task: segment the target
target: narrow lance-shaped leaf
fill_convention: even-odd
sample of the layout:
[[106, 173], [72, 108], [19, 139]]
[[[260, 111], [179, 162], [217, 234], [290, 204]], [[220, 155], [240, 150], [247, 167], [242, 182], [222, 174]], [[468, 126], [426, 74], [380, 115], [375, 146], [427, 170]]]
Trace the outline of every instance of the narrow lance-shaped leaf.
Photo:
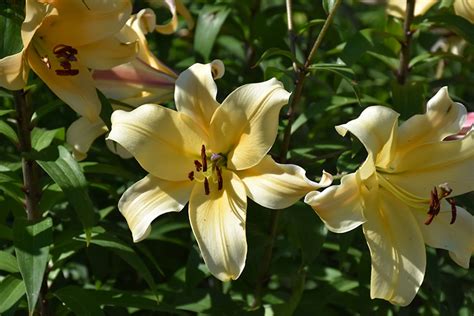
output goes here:
[[49, 248], [52, 241], [52, 228], [53, 224], [51, 218], [46, 218], [36, 223], [31, 222], [24, 218], [20, 218], [15, 220], [13, 232], [15, 251], [20, 272], [25, 284], [30, 316], [34, 311], [35, 307], [38, 300], [40, 291], [49, 254]]
[[73, 158], [69, 152], [63, 147], [59, 146], [59, 158], [54, 161], [38, 161], [38, 163], [41, 167], [53, 180], [61, 188], [69, 202], [74, 209], [85, 230], [88, 244], [90, 241], [90, 230], [96, 222], [97, 216], [87, 190], [87, 183], [83, 173], [78, 163]]
[[12, 275], [5, 277], [0, 284], [0, 314], [2, 314], [11, 308], [14, 304], [18, 302], [25, 293], [25, 286], [23, 281], [19, 278]]
[[219, 32], [231, 9], [220, 6], [205, 6], [200, 12], [197, 23], [194, 44], [195, 50], [204, 57], [205, 61], [209, 59], [210, 53]]

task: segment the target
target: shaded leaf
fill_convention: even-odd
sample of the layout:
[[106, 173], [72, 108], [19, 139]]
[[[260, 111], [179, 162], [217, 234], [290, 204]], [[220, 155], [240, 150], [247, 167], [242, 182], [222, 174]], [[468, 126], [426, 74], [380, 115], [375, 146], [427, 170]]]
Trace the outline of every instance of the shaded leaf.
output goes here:
[[38, 300], [49, 253], [49, 248], [52, 241], [52, 222], [51, 218], [46, 218], [36, 223], [33, 223], [24, 218], [19, 218], [15, 220], [13, 234], [13, 238], [18, 265], [25, 285], [27, 295], [29, 311], [32, 315]]
[[17, 261], [15, 257], [9, 253], [4, 251], [0, 251], [0, 270], [5, 271], [11, 273], [15, 273], [19, 272]]
[[25, 287], [24, 283], [21, 279], [16, 277], [12, 275], [10, 275], [3, 279], [3, 280], [0, 284], [0, 313], [3, 313], [11, 308], [14, 304], [18, 302], [25, 293]]
[[21, 51], [23, 46], [20, 34], [21, 25], [21, 21], [15, 14], [14, 10], [7, 10], [11, 15], [9, 18], [4, 15], [0, 15], [0, 34], [3, 34], [0, 38], [0, 58], [15, 54]]

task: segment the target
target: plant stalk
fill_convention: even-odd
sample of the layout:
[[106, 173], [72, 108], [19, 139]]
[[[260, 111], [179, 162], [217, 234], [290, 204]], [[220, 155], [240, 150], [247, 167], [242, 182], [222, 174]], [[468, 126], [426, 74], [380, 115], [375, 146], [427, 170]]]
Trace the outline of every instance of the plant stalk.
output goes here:
[[397, 74], [397, 80], [400, 85], [404, 85], [408, 77], [409, 72], [409, 68], [410, 54], [413, 32], [410, 28], [414, 18], [415, 0], [407, 0], [406, 9], [406, 14], [404, 22], [404, 34], [405, 38], [403, 42], [401, 42], [400, 61], [399, 68]]
[[[305, 80], [310, 66], [333, 20], [339, 6], [342, 0], [336, 0], [336, 1], [315, 41], [307, 58], [303, 66], [299, 67], [294, 63], [293, 66], [295, 70], [295, 89], [291, 96], [287, 112], [288, 122], [287, 126], [285, 127], [281, 151], [280, 150], [279, 162], [284, 164], [287, 160], [287, 156], [289, 149], [291, 137], [291, 129], [295, 116], [295, 109], [301, 97]], [[277, 235], [279, 218], [281, 213], [278, 211], [274, 211], [271, 216], [271, 220], [269, 232], [269, 242], [265, 248], [261, 267], [260, 268], [255, 290], [255, 300], [253, 306], [256, 307], [261, 305], [261, 299], [264, 285], [267, 280], [274, 246], [275, 239]], [[288, 23], [288, 34], [290, 42], [290, 48], [293, 54], [295, 54], [296, 48], [296, 38], [293, 31], [292, 12], [292, 7], [291, 0], [286, 0], [286, 6]]]

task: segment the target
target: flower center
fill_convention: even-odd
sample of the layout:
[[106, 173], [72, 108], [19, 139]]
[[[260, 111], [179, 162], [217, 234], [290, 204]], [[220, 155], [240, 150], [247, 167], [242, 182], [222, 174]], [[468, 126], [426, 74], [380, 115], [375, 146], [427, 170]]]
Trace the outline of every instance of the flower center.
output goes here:
[[[51, 47], [47, 45], [42, 36], [34, 37], [34, 48], [40, 57], [41, 61], [45, 64], [48, 69], [54, 69], [55, 73], [59, 76], [74, 76], [79, 74], [79, 69], [73, 69], [73, 63], [78, 61], [76, 56], [78, 53], [77, 49], [73, 47], [68, 45], [62, 44], [56, 45], [51, 51]], [[54, 55], [54, 57], [50, 56]]]
[[421, 198], [390, 182], [383, 174], [382, 172], [378, 172], [378, 180], [380, 185], [385, 189], [389, 191], [409, 206], [416, 209], [424, 209], [429, 208], [428, 213], [428, 218], [425, 222], [425, 226], [431, 224], [435, 216], [439, 214], [441, 207], [441, 201], [444, 197], [451, 206], [451, 219], [450, 224], [455, 223], [457, 212], [455, 202], [453, 198], [448, 198], [452, 191], [452, 190], [447, 183], [438, 185], [430, 193], [430, 199]]
[[217, 184], [217, 190], [219, 191], [223, 189], [223, 183], [222, 170], [226, 165], [227, 160], [225, 156], [226, 155], [213, 153], [211, 155], [207, 156], [205, 145], [202, 145], [201, 150], [201, 160], [194, 160], [195, 171], [194, 169], [188, 173], [188, 177], [191, 181], [195, 180], [204, 184], [204, 191], [206, 195], [209, 195], [211, 191], [211, 184]]

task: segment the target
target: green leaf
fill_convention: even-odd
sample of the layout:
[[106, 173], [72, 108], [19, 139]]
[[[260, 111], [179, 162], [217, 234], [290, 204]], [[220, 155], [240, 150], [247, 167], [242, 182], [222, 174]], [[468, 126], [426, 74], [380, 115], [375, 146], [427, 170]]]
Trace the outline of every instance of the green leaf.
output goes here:
[[286, 57], [292, 61], [300, 65], [301, 65], [296, 59], [296, 57], [289, 51], [277, 48], [270, 48], [263, 53], [260, 58], [251, 68], [255, 68], [257, 66], [263, 61], [273, 56], [279, 56]]
[[467, 20], [457, 15], [443, 13], [439, 15], [429, 17], [428, 20], [432, 22], [438, 26], [441, 26], [449, 29], [465, 39], [465, 40], [474, 45], [474, 29], [473, 25]]
[[7, 17], [3, 15], [0, 15], [0, 34], [2, 34], [0, 41], [0, 59], [17, 53], [21, 51], [23, 47], [22, 40], [20, 35], [21, 27], [21, 19], [14, 14], [16, 13], [12, 10], [7, 10], [11, 15], [11, 17]]
[[228, 8], [221, 6], [204, 6], [200, 11], [196, 27], [196, 31], [194, 39], [194, 47], [196, 51], [208, 62], [213, 45], [222, 26], [230, 12], [230, 8]]
[[101, 109], [100, 116], [102, 120], [109, 130], [110, 132], [111, 128], [111, 116], [113, 112], [113, 109], [111, 103], [107, 97], [98, 89], [96, 89], [99, 99], [101, 103]]
[[424, 101], [425, 87], [423, 83], [419, 82], [408, 82], [404, 85], [400, 85], [399, 83], [394, 81], [391, 86], [392, 90], [392, 97], [393, 109], [399, 113], [401, 119], [405, 120], [416, 114], [420, 114], [424, 112]]
[[[12, 109], [8, 109], [6, 110], [0, 110], [0, 116], [2, 116], [13, 113], [16, 111]], [[10, 94], [9, 94], [10, 96], [12, 95]]]
[[87, 182], [79, 165], [73, 158], [69, 152], [64, 147], [58, 146], [59, 158], [55, 161], [38, 161], [38, 163], [41, 167], [53, 180], [59, 186], [74, 209], [85, 230], [88, 242], [90, 241], [90, 229], [95, 225], [97, 218], [93, 205], [88, 193], [87, 186]]
[[31, 135], [31, 140], [32, 148], [38, 151], [40, 151], [48, 147], [56, 136], [61, 130], [61, 127], [60, 129], [48, 130], [40, 128], [34, 128]]
[[19, 141], [16, 133], [14, 129], [8, 124], [4, 121], [0, 121], [0, 134], [2, 134], [4, 135], [15, 144], [17, 144]]
[[114, 252], [119, 256], [139, 273], [144, 279], [152, 290], [156, 290], [156, 285], [152, 275], [150, 271], [146, 265], [143, 261], [131, 247], [121, 240], [109, 234], [104, 233], [102, 234], [95, 235], [91, 242], [91, 243], [102, 247], [107, 248]]
[[3, 280], [0, 284], [0, 298], [1, 296], [0, 305], [0, 313], [3, 313], [10, 309], [16, 303], [21, 299], [25, 293], [25, 286], [23, 281], [19, 278], [12, 275], [10, 275], [3, 279]]
[[33, 223], [24, 218], [19, 218], [15, 220], [13, 232], [15, 251], [20, 272], [24, 281], [26, 290], [30, 315], [33, 313], [38, 299], [49, 254], [49, 248], [52, 241], [52, 228], [53, 224], [51, 218], [46, 218], [36, 223]]
[[0, 270], [2, 270], [11, 273], [15, 273], [19, 272], [17, 261], [15, 257], [9, 253], [4, 251], [0, 251]]
[[55, 296], [66, 305], [66, 307], [72, 311], [75, 315], [96, 316], [101, 316], [105, 315], [96, 301], [94, 295], [81, 288], [74, 286], [68, 286], [60, 289], [54, 292], [54, 297]]
[[328, 15], [334, 8], [337, 1], [335, 0], [322, 0], [323, 8]]

